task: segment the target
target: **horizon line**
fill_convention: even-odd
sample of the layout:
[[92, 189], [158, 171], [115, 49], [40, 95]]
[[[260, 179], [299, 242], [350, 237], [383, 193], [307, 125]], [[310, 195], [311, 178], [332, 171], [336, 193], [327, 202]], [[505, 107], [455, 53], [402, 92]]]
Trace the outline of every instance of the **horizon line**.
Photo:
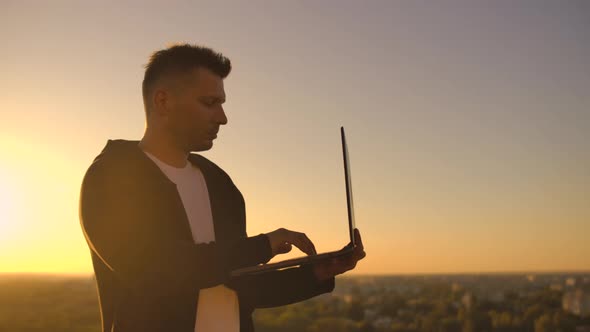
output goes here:
[[[351, 273], [339, 275], [337, 277], [376, 277], [399, 276], [450, 276], [473, 275], [529, 275], [534, 274], [538, 275], [561, 274], [590, 274], [590, 269], [574, 269], [570, 270], [529, 270], [501, 271], [482, 271], [460, 272], [406, 272], [384, 273]], [[54, 272], [46, 272], [40, 271], [38, 272], [0, 272], [0, 276], [24, 276], [67, 277], [72, 277], [87, 278], [96, 276], [94, 272], [84, 273], [72, 273], [64, 272], [60, 273]]]

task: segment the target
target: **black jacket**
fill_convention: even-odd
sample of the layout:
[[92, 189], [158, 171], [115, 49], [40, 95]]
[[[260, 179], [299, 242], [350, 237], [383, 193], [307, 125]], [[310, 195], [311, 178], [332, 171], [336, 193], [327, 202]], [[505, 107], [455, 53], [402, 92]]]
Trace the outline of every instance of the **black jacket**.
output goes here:
[[199, 289], [224, 284], [238, 292], [241, 331], [254, 331], [251, 314], [255, 308], [279, 306], [301, 301], [334, 289], [334, 278], [323, 282], [316, 281], [309, 267], [300, 267], [247, 277], [231, 278], [229, 273], [233, 269], [267, 262], [272, 256], [267, 236], [263, 234], [251, 237], [246, 234], [245, 205], [243, 197], [230, 178], [222, 169], [201, 155], [191, 153], [188, 160], [200, 168], [205, 178], [210, 197], [216, 241], [203, 244], [195, 244], [192, 238], [189, 222], [176, 186], [138, 146], [139, 141], [125, 140], [108, 140], [106, 145], [87, 170], [82, 183], [79, 209], [81, 226], [90, 249], [97, 284], [103, 332], [163, 331], [194, 332]]

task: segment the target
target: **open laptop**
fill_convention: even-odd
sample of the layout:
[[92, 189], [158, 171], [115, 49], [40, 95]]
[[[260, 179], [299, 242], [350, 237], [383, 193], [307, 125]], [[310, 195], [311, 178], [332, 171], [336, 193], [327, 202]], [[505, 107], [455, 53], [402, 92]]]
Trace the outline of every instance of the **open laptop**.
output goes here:
[[290, 259], [277, 262], [242, 268], [232, 271], [231, 276], [237, 276], [251, 274], [256, 274], [274, 270], [308, 264], [327, 259], [351, 254], [354, 249], [354, 234], [353, 234], [355, 227], [353, 201], [350, 172], [350, 166], [344, 128], [341, 126], [341, 135], [345, 181], [347, 202], [348, 216], [348, 226], [350, 239], [350, 243], [340, 250]]

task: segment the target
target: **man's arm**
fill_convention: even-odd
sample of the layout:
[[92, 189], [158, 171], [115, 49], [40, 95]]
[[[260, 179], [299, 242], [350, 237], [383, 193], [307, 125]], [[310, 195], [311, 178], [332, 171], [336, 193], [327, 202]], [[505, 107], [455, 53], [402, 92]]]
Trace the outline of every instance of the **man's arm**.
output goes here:
[[84, 178], [81, 190], [79, 211], [81, 225], [89, 246], [117, 276], [125, 287], [141, 290], [148, 288], [163, 295], [191, 291], [210, 287], [224, 283], [229, 280], [230, 271], [238, 267], [252, 265], [267, 262], [272, 256], [269, 240], [266, 235], [243, 238], [222, 246], [214, 242], [203, 244], [167, 238], [153, 224], [143, 220], [141, 212], [146, 206], [138, 197], [141, 193], [128, 181], [121, 181], [98, 162], [91, 164]]
[[239, 291], [241, 296], [254, 308], [274, 307], [302, 301], [323, 293], [331, 292], [335, 286], [335, 276], [355, 268], [358, 261], [363, 259], [366, 255], [359, 230], [355, 228], [354, 232], [355, 240], [355, 246], [352, 254], [346, 256], [324, 260], [296, 268], [267, 272], [255, 275], [248, 275], [234, 278], [230, 281], [229, 286]]
[[331, 277], [323, 281], [318, 280], [314, 274], [313, 265], [304, 265], [304, 266], [275, 271], [268, 271], [258, 274], [241, 276], [233, 278], [227, 285], [236, 290], [240, 295], [240, 299], [247, 302], [253, 308], [260, 308], [273, 307], [291, 304], [305, 300], [321, 294], [331, 292], [335, 286], [335, 278]]

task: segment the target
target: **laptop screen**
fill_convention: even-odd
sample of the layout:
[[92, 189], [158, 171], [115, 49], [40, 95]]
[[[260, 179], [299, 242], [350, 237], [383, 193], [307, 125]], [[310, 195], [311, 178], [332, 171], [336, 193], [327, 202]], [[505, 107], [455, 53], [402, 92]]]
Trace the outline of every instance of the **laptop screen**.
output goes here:
[[354, 236], [353, 231], [355, 228], [354, 210], [353, 203], [353, 199], [351, 179], [350, 172], [351, 172], [347, 146], [345, 135], [344, 127], [341, 127], [341, 135], [343, 154], [344, 167], [346, 188], [347, 202], [348, 215], [349, 231], [350, 241], [354, 246]]

